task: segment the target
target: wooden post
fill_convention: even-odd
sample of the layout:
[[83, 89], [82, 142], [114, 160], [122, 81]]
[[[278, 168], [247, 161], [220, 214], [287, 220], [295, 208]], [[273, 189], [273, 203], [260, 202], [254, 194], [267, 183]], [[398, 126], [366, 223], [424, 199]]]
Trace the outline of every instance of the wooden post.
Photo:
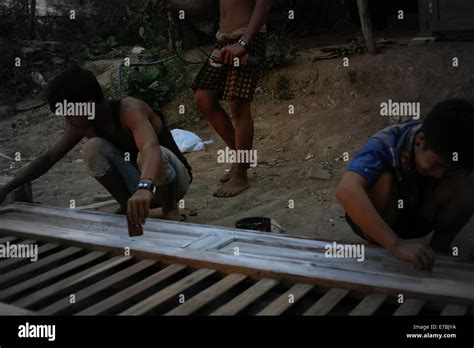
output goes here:
[[30, 10], [29, 17], [29, 37], [31, 40], [35, 38], [35, 32], [36, 12], [36, 0], [31, 0]]
[[368, 4], [368, 0], [357, 0], [360, 17], [361, 24], [362, 30], [364, 37], [369, 53], [376, 54], [376, 49], [371, 20], [370, 15]]

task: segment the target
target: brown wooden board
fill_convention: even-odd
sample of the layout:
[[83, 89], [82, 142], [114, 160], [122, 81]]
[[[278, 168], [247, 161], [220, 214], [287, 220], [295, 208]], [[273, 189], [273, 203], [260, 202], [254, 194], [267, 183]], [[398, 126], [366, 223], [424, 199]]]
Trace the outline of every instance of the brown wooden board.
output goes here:
[[343, 289], [333, 288], [325, 294], [313, 305], [303, 314], [306, 316], [312, 315], [315, 316], [321, 316], [326, 315], [342, 300], [349, 294], [349, 289]]
[[394, 312], [394, 316], [411, 316], [418, 315], [418, 314], [422, 309], [424, 305], [425, 307], [426, 302], [425, 300], [417, 299], [408, 299]]
[[55, 314], [65, 309], [73, 306], [86, 300], [93, 295], [130, 277], [156, 264], [158, 262], [151, 260], [144, 260], [114, 274], [75, 293], [75, 300], [72, 305], [68, 296], [40, 310], [39, 313], [43, 315], [50, 315]]
[[61, 275], [85, 265], [94, 261], [105, 255], [105, 253], [96, 251], [90, 253], [75, 260], [69, 262], [58, 267], [48, 271], [16, 284], [4, 290], [0, 291], [0, 300], [4, 300], [21, 292], [29, 289], [33, 287], [38, 286]]
[[261, 311], [256, 315], [261, 316], [274, 316], [283, 314], [287, 310], [294, 304], [315, 287], [309, 284], [296, 284], [284, 294]]
[[349, 315], [354, 316], [366, 316], [375, 314], [375, 313], [383, 303], [387, 300], [387, 296], [383, 294], [369, 294], [351, 311]]
[[154, 220], [150, 219], [146, 224], [144, 237], [128, 238], [125, 218], [113, 215], [16, 203], [0, 209], [0, 218], [6, 234], [31, 238], [42, 239], [121, 254], [125, 248], [130, 248], [132, 256], [155, 259], [168, 263], [179, 263], [198, 268], [213, 268], [228, 273], [243, 273], [259, 279], [270, 278], [299, 283], [316, 284], [331, 287], [352, 289], [367, 293], [403, 294], [407, 296], [457, 303], [474, 303], [474, 268], [472, 264], [460, 262], [455, 257], [438, 256], [432, 272], [417, 270], [409, 264], [396, 260], [386, 251], [379, 248], [365, 247], [365, 262], [352, 259], [338, 259], [325, 257], [326, 242], [229, 228]]
[[120, 256], [116, 256], [116, 257], [106, 260], [85, 270], [70, 276], [66, 279], [62, 279], [53, 284], [52, 284], [32, 293], [12, 303], [20, 307], [26, 308], [58, 292], [63, 291], [92, 277], [108, 270], [130, 260], [130, 257]]
[[120, 313], [120, 315], [143, 315], [151, 311], [165, 302], [173, 298], [176, 298], [176, 303], [179, 303], [178, 300], [179, 295], [183, 292], [216, 272], [215, 270], [205, 269], [201, 269], [196, 271], [184, 278], [160, 291]]
[[265, 278], [261, 280], [245, 291], [212, 313], [211, 315], [215, 316], [230, 315], [236, 315], [269, 291], [279, 283], [279, 281], [274, 279]]
[[36, 315], [36, 313], [28, 310], [4, 303], [0, 303], [0, 316], [29, 316]]
[[131, 298], [143, 292], [157, 284], [186, 269], [186, 265], [170, 265], [164, 269], [150, 276], [134, 285], [123, 290], [102, 301], [91, 306], [77, 313], [77, 315], [96, 315], [101, 314], [125, 302]]
[[236, 285], [240, 283], [248, 277], [248, 276], [240, 274], [230, 274], [220, 281], [198, 294], [172, 310], [166, 314], [175, 316], [180, 315], [190, 315], [194, 313]]

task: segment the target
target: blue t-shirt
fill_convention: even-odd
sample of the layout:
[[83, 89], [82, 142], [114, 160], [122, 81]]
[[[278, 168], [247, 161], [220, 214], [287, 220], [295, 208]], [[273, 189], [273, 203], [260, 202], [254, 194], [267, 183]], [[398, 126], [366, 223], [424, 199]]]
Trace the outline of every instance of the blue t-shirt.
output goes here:
[[415, 136], [420, 130], [422, 125], [422, 121], [410, 121], [405, 123], [394, 125], [380, 131], [370, 138], [351, 162], [348, 167], [348, 171], [357, 173], [367, 180], [371, 184], [378, 180], [381, 174], [385, 171], [389, 171], [396, 175], [397, 181], [401, 181], [407, 172], [414, 170], [413, 162], [414, 160], [413, 153]]

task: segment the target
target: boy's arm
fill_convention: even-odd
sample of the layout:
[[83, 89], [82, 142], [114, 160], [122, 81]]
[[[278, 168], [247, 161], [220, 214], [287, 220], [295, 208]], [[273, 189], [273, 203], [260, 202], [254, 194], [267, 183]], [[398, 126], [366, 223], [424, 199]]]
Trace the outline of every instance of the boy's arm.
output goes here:
[[272, 0], [256, 0], [256, 5], [252, 16], [249, 23], [246, 33], [247, 38], [251, 41], [253, 37], [257, 34], [266, 22], [267, 16], [271, 9], [272, 5]]
[[[164, 175], [161, 163], [162, 154], [158, 139], [155, 130], [146, 115], [141, 106], [135, 102], [132, 102], [131, 107], [127, 110], [122, 111], [124, 114], [122, 121], [123, 126], [130, 130], [132, 133], [137, 147], [140, 152], [142, 165], [141, 168], [141, 181], [146, 181], [153, 184], [162, 179]], [[149, 209], [153, 196], [152, 192], [145, 190], [137, 190], [129, 200], [127, 208], [127, 215], [130, 221], [135, 225], [144, 224], [149, 215]]]
[[[267, 16], [271, 9], [272, 1], [270, 0], [256, 0], [256, 4], [245, 34], [242, 38], [247, 44], [251, 43], [252, 39], [259, 31], [266, 22]], [[227, 65], [233, 65], [235, 57], [240, 57], [244, 55], [247, 51], [240, 43], [238, 43], [222, 48], [220, 60]]]
[[376, 210], [369, 197], [366, 191], [369, 185], [368, 181], [358, 174], [351, 172], [347, 172], [344, 176], [337, 188], [337, 198], [353, 221], [366, 233], [383, 247], [389, 251], [396, 257], [401, 260], [413, 263], [420, 269], [428, 269], [432, 267], [434, 258], [434, 254], [430, 248], [421, 242], [415, 241], [408, 241], [400, 239], [392, 229], [387, 224]]
[[63, 134], [49, 150], [37, 157], [17, 174], [14, 179], [7, 183], [4, 187], [0, 188], [0, 203], [2, 203], [6, 197], [7, 194], [24, 184], [32, 181], [38, 178], [44, 174], [56, 163], [62, 158], [76, 145], [80, 142], [83, 137], [76, 132], [72, 127], [68, 126]]

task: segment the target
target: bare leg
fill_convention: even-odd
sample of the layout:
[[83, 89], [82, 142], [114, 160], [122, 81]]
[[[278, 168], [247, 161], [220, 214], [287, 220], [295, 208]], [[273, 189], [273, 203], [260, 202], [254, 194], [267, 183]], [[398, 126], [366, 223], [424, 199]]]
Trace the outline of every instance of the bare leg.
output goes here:
[[[248, 151], [252, 150], [254, 134], [254, 125], [251, 113], [251, 104], [249, 100], [239, 99], [235, 99], [230, 102], [230, 106], [232, 114], [232, 121], [235, 131], [235, 146], [236, 150], [244, 150]], [[231, 178], [227, 183], [214, 194], [214, 196], [223, 198], [236, 196], [250, 187], [248, 179], [247, 172], [249, 167], [249, 163], [240, 163], [235, 165]]]
[[[208, 122], [223, 140], [230, 149], [235, 150], [236, 146], [235, 143], [235, 132], [234, 127], [229, 116], [218, 102], [214, 92], [205, 90], [197, 90], [195, 96], [195, 103], [197, 108], [206, 118]], [[233, 166], [229, 173], [220, 179], [222, 182], [226, 182], [230, 180], [235, 170], [235, 166]]]
[[[377, 211], [386, 223], [392, 228], [395, 226], [398, 218], [397, 199], [398, 189], [394, 175], [389, 172], [384, 172], [374, 184], [369, 189], [367, 193], [372, 203]], [[365, 239], [373, 244], [377, 244], [373, 239], [364, 232]]]
[[182, 221], [186, 220], [185, 214], [181, 214], [177, 204], [177, 198], [176, 193], [177, 187], [177, 183], [176, 179], [169, 184], [165, 186], [159, 186], [154, 198], [155, 201], [158, 195], [161, 205], [164, 219], [178, 221]]
[[119, 214], [126, 214], [127, 210], [127, 203], [130, 197], [128, 190], [120, 175], [114, 170], [112, 170], [105, 175], [101, 177], [97, 177], [95, 178], [117, 201], [120, 205], [120, 208], [114, 213]]
[[474, 175], [457, 175], [455, 176], [447, 177], [440, 182], [423, 207], [422, 214], [427, 220], [434, 222], [435, 230], [431, 243], [431, 247], [436, 251], [441, 252], [450, 252], [451, 245], [455, 238], [474, 214]]

